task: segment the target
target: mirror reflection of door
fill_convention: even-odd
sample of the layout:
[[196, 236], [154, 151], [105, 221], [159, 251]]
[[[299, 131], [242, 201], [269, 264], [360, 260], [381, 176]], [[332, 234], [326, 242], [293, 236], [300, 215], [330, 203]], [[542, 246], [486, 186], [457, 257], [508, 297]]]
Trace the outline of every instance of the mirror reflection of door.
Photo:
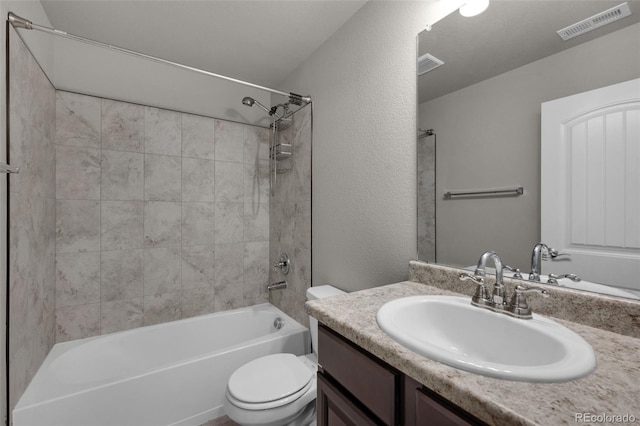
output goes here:
[[640, 165], [640, 78], [630, 81], [570, 96], [542, 104], [542, 134], [541, 151], [542, 178], [541, 182], [542, 240], [559, 251], [569, 255], [564, 261], [550, 262], [545, 266], [548, 273], [562, 274], [578, 271], [596, 282], [640, 291]]

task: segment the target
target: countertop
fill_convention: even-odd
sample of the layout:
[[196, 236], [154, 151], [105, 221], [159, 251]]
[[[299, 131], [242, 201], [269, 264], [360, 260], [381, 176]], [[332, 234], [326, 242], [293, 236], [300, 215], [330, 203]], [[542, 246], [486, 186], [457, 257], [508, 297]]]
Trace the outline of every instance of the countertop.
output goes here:
[[398, 283], [318, 300], [307, 302], [305, 308], [310, 315], [351, 341], [487, 423], [495, 425], [573, 425], [587, 422], [576, 421], [576, 414], [581, 413], [614, 416], [627, 414], [635, 417], [635, 422], [640, 424], [640, 339], [560, 319], [552, 318], [582, 336], [594, 349], [597, 365], [596, 370], [585, 378], [563, 383], [533, 383], [499, 380], [456, 369], [421, 356], [395, 342], [380, 329], [376, 322], [376, 313], [384, 303], [398, 298], [417, 295], [461, 295], [437, 287], [410, 281]]

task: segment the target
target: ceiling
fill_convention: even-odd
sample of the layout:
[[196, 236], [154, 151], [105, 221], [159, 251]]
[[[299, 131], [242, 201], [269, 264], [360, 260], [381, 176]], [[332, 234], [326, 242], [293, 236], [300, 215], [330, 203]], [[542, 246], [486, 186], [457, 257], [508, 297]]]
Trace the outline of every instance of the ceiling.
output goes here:
[[365, 4], [367, 0], [333, 1], [296, 0], [282, 1], [263, 0], [259, 1], [238, 0], [232, 1], [207, 0], [139, 1], [97, 0], [79, 1], [41, 0], [42, 5], [54, 28], [73, 34], [228, 76], [268, 87], [276, 87]]
[[[434, 25], [432, 31], [424, 31], [419, 34], [419, 56], [428, 52], [446, 64], [418, 77], [418, 100], [422, 103], [524, 65], [640, 21], [640, 0], [626, 0], [633, 15], [565, 42], [557, 35], [556, 31], [620, 4], [625, 0], [608, 1], [592, 0], [492, 0], [488, 9], [479, 16], [464, 19], [457, 11]], [[602, 66], [597, 61], [594, 57], [594, 66]]]

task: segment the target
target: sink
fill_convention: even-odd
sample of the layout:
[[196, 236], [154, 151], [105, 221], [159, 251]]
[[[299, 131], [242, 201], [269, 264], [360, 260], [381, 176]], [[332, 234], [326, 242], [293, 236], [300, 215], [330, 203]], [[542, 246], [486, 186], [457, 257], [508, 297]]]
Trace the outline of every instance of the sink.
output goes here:
[[414, 296], [394, 300], [383, 305], [377, 313], [377, 323], [384, 332], [400, 344], [427, 358], [470, 372], [501, 379], [534, 382], [562, 382], [580, 378], [592, 373], [596, 364], [592, 348], [582, 337], [565, 327], [547, 318], [534, 314], [532, 320], [518, 319], [503, 314], [472, 306], [469, 298], [449, 296]]

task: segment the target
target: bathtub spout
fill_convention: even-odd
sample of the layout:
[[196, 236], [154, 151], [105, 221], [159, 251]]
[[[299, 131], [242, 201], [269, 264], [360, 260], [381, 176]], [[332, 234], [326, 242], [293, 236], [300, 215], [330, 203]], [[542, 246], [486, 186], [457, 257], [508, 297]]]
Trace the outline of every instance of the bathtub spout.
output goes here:
[[284, 281], [278, 282], [273, 284], [269, 284], [267, 287], [267, 290], [270, 291], [274, 290], [283, 289], [287, 288], [287, 284], [286, 280]]

